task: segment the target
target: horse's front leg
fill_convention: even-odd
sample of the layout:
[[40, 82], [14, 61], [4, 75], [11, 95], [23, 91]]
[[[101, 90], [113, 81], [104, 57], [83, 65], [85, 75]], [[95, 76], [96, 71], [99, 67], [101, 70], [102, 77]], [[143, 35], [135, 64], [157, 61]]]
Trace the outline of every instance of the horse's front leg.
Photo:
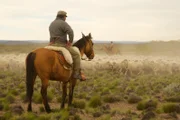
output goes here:
[[72, 79], [70, 80], [69, 93], [69, 97], [68, 106], [70, 107], [72, 104], [73, 98], [74, 88], [76, 84], [77, 79], [76, 81], [76, 79]]
[[63, 83], [62, 85], [63, 95], [62, 93], [62, 98], [61, 109], [63, 109], [65, 105], [65, 102], [67, 94], [67, 83]]

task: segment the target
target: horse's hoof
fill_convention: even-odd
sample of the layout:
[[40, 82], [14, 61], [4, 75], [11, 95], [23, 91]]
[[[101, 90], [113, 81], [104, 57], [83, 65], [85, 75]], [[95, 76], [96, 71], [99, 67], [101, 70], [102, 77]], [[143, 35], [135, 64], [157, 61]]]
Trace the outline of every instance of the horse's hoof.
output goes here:
[[49, 109], [50, 110], [46, 110], [47, 113], [51, 113], [52, 111]]
[[32, 110], [29, 106], [27, 110], [28, 112], [32, 112]]
[[27, 110], [28, 112], [32, 112], [32, 110]]

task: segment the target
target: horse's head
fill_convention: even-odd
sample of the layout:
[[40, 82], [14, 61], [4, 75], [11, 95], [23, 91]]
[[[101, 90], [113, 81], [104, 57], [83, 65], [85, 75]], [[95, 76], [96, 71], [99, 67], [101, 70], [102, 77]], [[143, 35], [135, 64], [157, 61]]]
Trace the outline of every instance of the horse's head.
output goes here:
[[79, 48], [81, 55], [82, 57], [84, 53], [88, 58], [90, 60], [94, 58], [94, 52], [93, 47], [94, 43], [93, 45], [91, 33], [88, 34], [90, 35], [85, 36], [82, 32], [82, 38], [75, 43], [74, 44], [73, 46], [75, 46]]

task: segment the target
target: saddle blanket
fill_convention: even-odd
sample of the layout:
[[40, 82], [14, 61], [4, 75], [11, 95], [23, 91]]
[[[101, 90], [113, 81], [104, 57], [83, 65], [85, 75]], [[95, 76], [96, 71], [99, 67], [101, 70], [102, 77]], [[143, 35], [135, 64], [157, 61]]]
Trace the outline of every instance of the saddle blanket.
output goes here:
[[[72, 64], [73, 62], [73, 61], [72, 57], [70, 53], [67, 49], [63, 47], [52, 46], [48, 45], [50, 46], [43, 47], [50, 50], [59, 51], [57, 52], [62, 52], [62, 53], [64, 57], [67, 62], [67, 63]], [[77, 52], [80, 56], [80, 52], [78, 48], [74, 46], [72, 47], [76, 52], [77, 50]]]

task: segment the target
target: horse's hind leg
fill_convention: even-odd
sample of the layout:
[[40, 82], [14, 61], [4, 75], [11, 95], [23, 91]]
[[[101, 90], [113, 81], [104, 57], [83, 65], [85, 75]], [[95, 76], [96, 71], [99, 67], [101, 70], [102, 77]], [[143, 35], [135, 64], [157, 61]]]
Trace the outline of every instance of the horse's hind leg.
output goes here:
[[31, 112], [32, 110], [32, 97], [33, 93], [34, 89], [33, 91], [34, 85], [34, 84], [37, 74], [35, 72], [33, 76], [32, 83], [27, 85], [29, 85], [28, 89], [29, 88], [31, 88], [28, 92], [28, 102], [29, 100], [28, 109], [27, 107], [28, 112]]
[[47, 79], [42, 79], [42, 83], [41, 92], [42, 97], [44, 106], [47, 113], [51, 112], [50, 106], [49, 106], [47, 97], [47, 93], [48, 81]]
[[69, 93], [69, 97], [68, 106], [70, 107], [72, 104], [73, 98], [74, 88], [76, 84], [77, 80], [76, 79], [72, 79], [70, 80]]
[[67, 83], [63, 83], [62, 86], [63, 91], [62, 98], [61, 109], [65, 108], [64, 107], [67, 94]]

